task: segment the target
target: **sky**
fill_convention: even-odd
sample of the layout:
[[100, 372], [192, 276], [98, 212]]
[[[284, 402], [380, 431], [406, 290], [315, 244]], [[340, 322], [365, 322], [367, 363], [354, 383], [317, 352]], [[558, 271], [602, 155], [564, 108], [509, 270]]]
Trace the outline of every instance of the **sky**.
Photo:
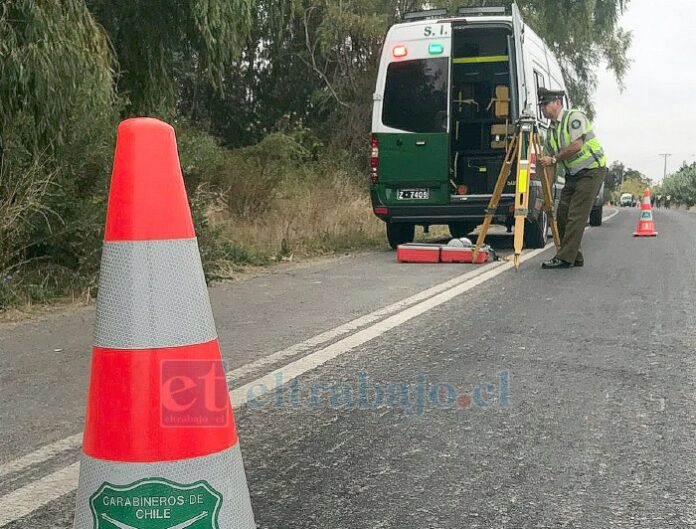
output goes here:
[[624, 80], [625, 89], [622, 93], [614, 76], [603, 67], [598, 73], [599, 83], [593, 99], [595, 104], [596, 116], [593, 122], [594, 129], [607, 155], [608, 162], [620, 161], [627, 167], [638, 170], [656, 182], [663, 179], [664, 159], [659, 153], [672, 153], [667, 159], [667, 174], [677, 171], [684, 161], [688, 163], [696, 162], [696, 0], [631, 0], [619, 23], [622, 27], [633, 32], [633, 41], [628, 53], [633, 62]]

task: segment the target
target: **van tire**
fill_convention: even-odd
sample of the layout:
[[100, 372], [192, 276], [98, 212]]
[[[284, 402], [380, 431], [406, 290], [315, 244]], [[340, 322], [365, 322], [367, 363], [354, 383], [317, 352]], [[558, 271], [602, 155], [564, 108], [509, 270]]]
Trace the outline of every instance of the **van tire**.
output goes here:
[[413, 242], [415, 235], [415, 225], [410, 223], [387, 223], [386, 228], [388, 242], [392, 249], [396, 249], [401, 244]]
[[453, 222], [449, 224], [449, 232], [453, 238], [459, 238], [466, 237], [470, 233], [475, 230], [477, 226], [476, 223], [466, 222]]
[[542, 248], [546, 245], [548, 237], [548, 232], [549, 224], [548, 217], [545, 211], [541, 211], [537, 220], [527, 220], [525, 224], [524, 239], [524, 246], [527, 248]]
[[602, 226], [602, 214], [603, 212], [601, 207], [593, 208], [590, 213], [589, 222], [591, 226]]

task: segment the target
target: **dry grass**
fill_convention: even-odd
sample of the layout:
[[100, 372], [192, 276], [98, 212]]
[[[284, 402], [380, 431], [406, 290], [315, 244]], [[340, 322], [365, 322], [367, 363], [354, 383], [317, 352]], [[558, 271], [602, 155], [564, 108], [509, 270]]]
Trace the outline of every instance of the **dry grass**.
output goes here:
[[267, 255], [273, 260], [287, 260], [355, 249], [385, 245], [384, 226], [372, 213], [369, 197], [366, 190], [358, 185], [346, 175], [337, 170], [333, 174], [314, 179], [299, 186], [284, 184], [285, 189], [275, 194], [267, 211], [259, 215], [247, 216], [235, 213], [235, 208], [219, 207], [209, 213], [210, 223], [222, 228], [224, 236], [236, 245], [246, 249], [253, 254]]

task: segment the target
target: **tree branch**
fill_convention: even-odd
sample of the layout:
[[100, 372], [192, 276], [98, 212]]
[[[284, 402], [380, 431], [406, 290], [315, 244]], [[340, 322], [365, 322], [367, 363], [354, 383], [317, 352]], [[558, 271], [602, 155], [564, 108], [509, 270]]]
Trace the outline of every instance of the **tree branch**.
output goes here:
[[306, 61], [301, 57], [299, 58], [313, 69], [322, 79], [336, 101], [337, 103], [346, 108], [350, 108], [349, 104], [341, 100], [331, 83], [325, 74], [317, 65], [315, 54], [316, 42], [312, 46], [309, 30], [309, 20], [311, 13], [316, 7], [313, 6], [307, 9], [304, 14], [305, 43], [311, 60], [311, 64]]

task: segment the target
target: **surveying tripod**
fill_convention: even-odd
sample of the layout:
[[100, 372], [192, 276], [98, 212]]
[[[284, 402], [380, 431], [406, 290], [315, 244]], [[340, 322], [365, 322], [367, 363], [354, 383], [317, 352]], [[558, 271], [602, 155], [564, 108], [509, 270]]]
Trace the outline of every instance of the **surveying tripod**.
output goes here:
[[516, 175], [514, 213], [515, 220], [514, 227], [514, 254], [512, 259], [514, 266], [518, 271], [523, 245], [525, 221], [529, 210], [529, 184], [531, 157], [534, 152], [536, 156], [536, 174], [540, 174], [543, 194], [543, 203], [542, 211], [546, 212], [551, 226], [554, 242], [557, 250], [560, 246], [560, 241], [557, 224], [553, 212], [553, 200], [551, 182], [546, 168], [538, 171], [541, 166], [540, 161], [543, 151], [536, 118], [528, 116], [522, 116], [515, 125], [515, 133], [508, 146], [492, 196], [487, 207], [484, 222], [479, 233], [472, 257], [475, 263], [497, 209], [502, 194], [514, 162], [516, 169]]

